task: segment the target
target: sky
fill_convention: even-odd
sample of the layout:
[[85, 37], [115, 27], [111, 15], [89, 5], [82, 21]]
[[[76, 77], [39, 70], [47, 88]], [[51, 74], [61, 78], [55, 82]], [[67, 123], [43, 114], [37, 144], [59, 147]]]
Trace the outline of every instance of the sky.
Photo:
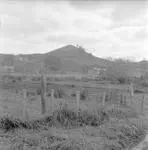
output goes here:
[[44, 53], [69, 44], [79, 45], [84, 47], [89, 52], [99, 57], [127, 58], [131, 58], [137, 60], [148, 59], [148, 0], [130, 0], [120, 0], [116, 1], [106, 0], [78, 0], [56, 0], [52, 1], [42, 0], [0, 0], [0, 53], [14, 54], [27, 53]]

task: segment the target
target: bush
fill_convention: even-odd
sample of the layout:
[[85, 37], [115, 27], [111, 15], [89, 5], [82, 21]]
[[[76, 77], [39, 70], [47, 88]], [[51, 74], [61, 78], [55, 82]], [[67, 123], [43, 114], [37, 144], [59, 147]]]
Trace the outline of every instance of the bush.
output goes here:
[[145, 93], [145, 91], [140, 89], [136, 89], [135, 88], [134, 93]]
[[119, 83], [121, 84], [125, 84], [126, 83], [126, 79], [123, 77], [119, 77], [121, 78], [118, 78]]
[[7, 132], [8, 131], [14, 130], [20, 128], [30, 129], [31, 128], [31, 124], [29, 122], [20, 120], [20, 119], [12, 117], [13, 116], [5, 116], [1, 118], [0, 121], [0, 128]]
[[73, 97], [76, 97], [76, 93], [71, 93], [72, 98]]
[[[116, 150], [116, 148], [121, 150], [124, 149], [132, 149], [137, 144], [141, 142], [139, 141], [142, 141], [146, 134], [144, 127], [140, 127], [138, 126], [130, 120], [123, 120], [113, 119], [115, 120], [110, 120], [107, 124], [107, 126], [103, 125], [102, 129], [101, 130], [103, 131], [101, 131], [107, 142], [104, 146], [104, 150], [106, 148], [115, 148], [115, 150]], [[137, 120], [139, 120], [138, 117]]]
[[102, 124], [106, 121], [109, 120], [108, 114], [104, 111], [103, 110], [99, 110], [96, 112], [91, 112], [85, 111], [81, 111], [79, 115], [79, 120], [80, 124], [92, 126], [98, 126]]
[[137, 127], [136, 125], [129, 124], [126, 126], [123, 125], [121, 129], [119, 134], [118, 135], [119, 143], [122, 147], [123, 148], [130, 148], [130, 149], [142, 140], [145, 135], [145, 132], [142, 128], [142, 130]]

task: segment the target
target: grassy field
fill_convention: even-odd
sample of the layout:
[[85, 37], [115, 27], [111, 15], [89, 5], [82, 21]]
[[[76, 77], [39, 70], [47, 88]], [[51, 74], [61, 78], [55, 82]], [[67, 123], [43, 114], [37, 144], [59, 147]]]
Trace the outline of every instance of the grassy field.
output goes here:
[[[15, 88], [9, 87], [4, 88], [1, 85], [0, 92], [0, 114], [1, 118], [0, 123], [0, 145], [1, 145], [0, 149], [13, 150], [42, 150], [91, 150], [123, 150], [132, 148], [142, 141], [146, 135], [147, 130], [148, 108], [148, 97], [147, 93], [142, 93], [138, 92], [134, 94], [132, 106], [131, 103], [131, 98], [129, 92], [129, 85], [112, 85], [104, 84], [88, 83], [68, 82], [60, 81], [59, 84], [49, 84], [47, 92], [48, 93], [46, 102], [47, 112], [43, 116], [41, 113], [41, 104], [40, 95], [38, 94], [29, 95], [28, 98], [27, 106], [26, 106], [29, 116], [28, 120], [26, 122], [23, 112], [23, 96], [19, 87]], [[77, 112], [76, 97], [71, 95], [71, 93], [75, 93], [83, 84], [88, 91], [89, 98], [80, 101], [80, 108], [79, 113]], [[62, 98], [54, 98], [53, 105], [53, 112], [50, 111], [50, 101], [51, 97], [50, 95], [51, 89], [56, 89], [57, 87], [63, 90]], [[104, 91], [107, 93], [115, 89], [117, 89], [116, 93], [120, 93], [118, 95], [114, 94], [111, 98], [113, 103], [106, 102], [106, 104], [102, 106], [102, 95]], [[126, 97], [127, 105], [116, 105], [121, 92]], [[140, 103], [142, 100], [144, 94], [145, 98], [143, 112], [140, 111]], [[29, 92], [35, 90], [32, 88], [28, 88]]]

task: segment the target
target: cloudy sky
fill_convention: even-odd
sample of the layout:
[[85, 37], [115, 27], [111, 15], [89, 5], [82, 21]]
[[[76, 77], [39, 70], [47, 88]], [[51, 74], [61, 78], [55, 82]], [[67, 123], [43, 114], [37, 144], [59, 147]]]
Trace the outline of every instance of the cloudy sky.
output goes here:
[[65, 0], [48, 1], [38, 0], [25, 1], [21, 0], [0, 0], [0, 53], [12, 53], [16, 54], [21, 53], [44, 53], [68, 44], [78, 44], [83, 46], [88, 51], [99, 57], [133, 57], [139, 60], [144, 58], [148, 58], [148, 2], [145, 0], [117, 1], [103, 1], [87, 0], [83, 1]]

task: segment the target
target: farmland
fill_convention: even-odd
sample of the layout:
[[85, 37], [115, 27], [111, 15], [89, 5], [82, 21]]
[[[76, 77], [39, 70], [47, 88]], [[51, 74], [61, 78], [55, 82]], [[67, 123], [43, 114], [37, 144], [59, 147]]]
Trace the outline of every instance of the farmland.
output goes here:
[[[52, 149], [50, 150], [81, 149], [112, 150], [119, 150], [130, 149], [138, 144], [145, 138], [147, 130], [148, 103], [147, 100], [148, 99], [147, 88], [142, 88], [137, 85], [135, 90], [132, 97], [131, 92], [131, 85], [125, 84], [124, 85], [118, 84], [112, 84], [106, 81], [98, 81], [80, 78], [81, 79], [64, 78], [66, 79], [55, 77], [57, 78], [46, 77], [44, 94], [46, 111], [43, 114], [41, 102], [42, 100], [41, 93], [43, 89], [40, 78], [34, 79], [30, 77], [24, 77], [21, 81], [13, 80], [17, 78], [14, 74], [12, 78], [4, 80], [1, 77], [0, 86], [0, 109], [1, 119], [0, 123], [1, 129], [1, 133], [3, 136], [1, 144], [3, 148], [11, 150], [16, 149], [27, 149], [31, 150], [36, 149]], [[26, 94], [24, 96], [24, 88]]]
[[0, 150], [148, 150], [148, 53], [147, 49], [148, 33], [148, 0], [143, 0], [139, 1], [133, 0], [108, 1], [97, 0], [17, 0], [0, 0]]

